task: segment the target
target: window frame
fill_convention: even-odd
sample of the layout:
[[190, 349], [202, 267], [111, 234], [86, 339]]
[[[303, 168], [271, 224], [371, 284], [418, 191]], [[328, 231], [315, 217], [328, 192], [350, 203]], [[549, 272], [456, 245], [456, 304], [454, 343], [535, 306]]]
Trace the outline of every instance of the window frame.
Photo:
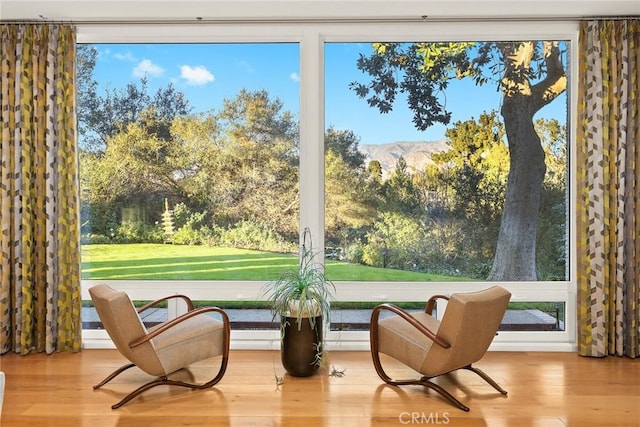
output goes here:
[[[389, 42], [495, 40], [567, 40], [570, 47], [568, 69], [570, 86], [568, 90], [568, 174], [567, 227], [569, 247], [568, 272], [569, 280], [549, 282], [365, 282], [337, 282], [336, 299], [342, 301], [412, 301], [425, 299], [434, 294], [474, 291], [498, 284], [512, 292], [512, 302], [544, 301], [565, 303], [565, 331], [539, 331], [533, 332], [503, 331], [494, 341], [490, 349], [508, 351], [576, 351], [577, 288], [576, 277], [576, 234], [575, 155], [577, 96], [577, 61], [578, 21], [489, 21], [484, 22], [330, 23], [272, 23], [116, 24], [78, 24], [77, 29], [77, 43], [180, 43], [184, 42], [221, 43], [299, 42], [300, 56], [300, 172], [300, 231], [309, 226], [315, 247], [324, 249], [324, 78], [324, 44], [334, 42], [369, 42], [383, 40]], [[96, 283], [105, 283], [125, 291], [135, 300], [150, 300], [176, 293], [185, 293], [195, 300], [260, 300], [262, 281], [152, 281], [129, 281], [81, 280], [82, 300], [90, 300], [88, 289]], [[266, 331], [232, 330], [231, 345], [233, 349], [278, 349], [280, 340], [279, 330]], [[365, 350], [369, 349], [369, 334], [365, 331], [328, 331], [326, 335], [328, 350]], [[84, 348], [108, 348], [114, 347], [104, 330], [83, 330]], [[182, 310], [177, 304], [169, 305], [169, 315], [176, 315]]]

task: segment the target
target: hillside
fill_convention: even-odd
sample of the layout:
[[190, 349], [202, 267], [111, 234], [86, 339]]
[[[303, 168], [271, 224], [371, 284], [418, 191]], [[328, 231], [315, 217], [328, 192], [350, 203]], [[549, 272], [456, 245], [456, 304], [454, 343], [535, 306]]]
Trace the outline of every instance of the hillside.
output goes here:
[[427, 141], [409, 142], [403, 141], [377, 145], [369, 144], [360, 145], [359, 150], [366, 155], [366, 165], [372, 160], [378, 160], [382, 167], [384, 175], [395, 169], [396, 162], [400, 156], [403, 156], [410, 170], [423, 170], [427, 164], [431, 163], [431, 155], [434, 153], [445, 151], [449, 148], [444, 139], [439, 141]]

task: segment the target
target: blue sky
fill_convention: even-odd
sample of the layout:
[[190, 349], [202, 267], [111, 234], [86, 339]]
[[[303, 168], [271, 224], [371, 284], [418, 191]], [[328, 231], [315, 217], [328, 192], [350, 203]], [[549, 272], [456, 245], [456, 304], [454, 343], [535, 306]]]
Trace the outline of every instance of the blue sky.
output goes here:
[[[151, 93], [171, 83], [186, 96], [196, 113], [220, 108], [224, 99], [232, 99], [241, 89], [254, 90], [266, 89], [273, 99], [278, 98], [284, 103], [284, 108], [297, 114], [299, 106], [299, 46], [293, 43], [251, 44], [96, 44], [99, 54], [94, 75], [100, 86], [98, 90], [102, 91], [107, 86], [118, 89], [132, 81], [139, 82], [141, 77], [146, 76]], [[370, 45], [362, 43], [332, 43], [325, 45], [325, 123], [337, 129], [351, 130], [360, 137], [360, 144], [378, 144], [399, 141], [432, 141], [444, 138], [445, 126], [437, 125], [423, 132], [417, 131], [411, 121], [412, 115], [403, 98], [398, 99], [391, 113], [381, 114], [355, 95], [347, 86], [351, 81], [366, 81], [366, 76], [356, 68], [356, 61], [360, 52], [369, 53]], [[452, 114], [452, 122], [477, 117], [484, 111], [500, 108], [500, 97], [494, 86], [477, 87], [472, 82], [463, 80], [451, 83], [442, 99]], [[563, 114], [565, 97], [545, 108], [548, 115]]]

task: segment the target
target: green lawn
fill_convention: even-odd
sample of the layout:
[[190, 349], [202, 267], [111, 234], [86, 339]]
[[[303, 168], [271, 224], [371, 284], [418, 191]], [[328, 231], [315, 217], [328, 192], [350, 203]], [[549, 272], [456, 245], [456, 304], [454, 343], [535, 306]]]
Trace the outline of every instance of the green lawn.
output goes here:
[[[103, 244], [103, 245], [82, 245], [82, 279], [144, 280], [272, 280], [278, 277], [283, 269], [297, 267], [297, 256], [291, 255], [223, 247], [192, 246], [153, 244]], [[334, 281], [356, 280], [371, 281], [456, 281], [465, 279], [459, 277], [441, 276], [390, 269], [376, 268], [336, 261], [327, 261], [326, 266], [328, 277]]]

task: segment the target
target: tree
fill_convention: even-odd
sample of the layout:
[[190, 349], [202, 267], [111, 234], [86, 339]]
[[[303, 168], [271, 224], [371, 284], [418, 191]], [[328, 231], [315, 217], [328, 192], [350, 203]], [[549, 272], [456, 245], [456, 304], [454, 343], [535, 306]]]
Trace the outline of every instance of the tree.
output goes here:
[[[432, 229], [442, 231], [439, 236], [435, 233], [430, 234], [435, 237], [450, 236], [455, 240], [444, 245], [437, 245], [447, 249], [443, 251], [441, 263], [456, 261], [455, 268], [463, 270], [469, 276], [476, 277], [480, 271], [487, 275], [486, 266], [490, 264], [495, 250], [503, 207], [506, 179], [508, 172], [508, 149], [505, 143], [504, 127], [498, 119], [497, 112], [481, 113], [479, 118], [456, 122], [445, 133], [449, 150], [431, 156], [434, 163], [426, 169], [423, 177], [416, 181], [427, 188], [420, 193], [425, 194], [431, 188], [431, 199], [426, 203], [429, 220], [429, 225]], [[453, 227], [457, 230], [458, 235], [453, 236], [447, 231]], [[464, 254], [463, 257], [450, 258], [451, 253]]]
[[381, 187], [381, 167], [377, 190], [369, 180], [369, 173], [364, 167], [366, 155], [357, 148], [361, 139], [349, 130], [336, 130], [332, 125], [325, 132], [324, 146], [325, 152], [325, 226], [327, 234], [327, 241], [332, 244], [343, 245], [347, 242], [353, 240], [355, 235], [362, 235], [364, 229], [372, 224], [375, 218], [376, 210], [376, 197]]
[[423, 224], [413, 216], [408, 216], [400, 212], [385, 212], [380, 214], [375, 223], [367, 234], [366, 243], [363, 248], [362, 260], [365, 264], [378, 267], [408, 270], [417, 270], [420, 266], [420, 259], [425, 251], [424, 244], [426, 240], [425, 235], [427, 231]]
[[199, 174], [207, 179], [209, 192], [208, 202], [218, 224], [229, 225], [245, 220], [254, 220], [267, 225], [283, 236], [292, 237], [298, 234], [297, 214], [299, 207], [298, 185], [299, 167], [297, 146], [298, 128], [292, 113], [283, 109], [283, 103], [278, 99], [271, 99], [266, 91], [251, 91], [242, 90], [233, 98], [224, 100], [222, 108], [214, 117], [218, 131], [215, 154], [203, 160], [203, 166]]
[[366, 157], [367, 156], [358, 149], [360, 138], [353, 133], [353, 131], [347, 130], [337, 130], [330, 126], [325, 133], [325, 152], [331, 150], [340, 155], [345, 163], [352, 169], [358, 169], [363, 167]]
[[504, 128], [499, 121], [495, 112], [482, 113], [477, 121], [473, 117], [469, 120], [456, 122], [445, 134], [450, 149], [444, 152], [433, 154], [432, 159], [438, 167], [446, 167], [446, 173], [443, 177], [455, 193], [451, 201], [451, 206], [455, 213], [475, 223], [488, 223], [497, 220], [502, 213], [504, 194], [504, 182], [508, 172], [508, 150], [504, 142]]
[[175, 199], [180, 190], [178, 169], [176, 165], [185, 155], [183, 147], [172, 141], [165, 141], [149, 134], [146, 128], [138, 124], [130, 123], [126, 130], [110, 138], [105, 152], [101, 154], [86, 154], [83, 174], [86, 178], [88, 198], [89, 202], [103, 202], [124, 206], [145, 206], [153, 200], [156, 210], [161, 211], [164, 198], [169, 196]]
[[107, 88], [103, 96], [98, 95], [97, 90], [98, 86], [93, 76], [98, 52], [95, 46], [88, 44], [79, 44], [77, 52], [77, 85], [78, 109], [78, 121], [80, 145], [84, 150], [96, 151], [103, 150], [109, 138], [126, 129], [129, 124], [138, 122], [145, 113], [147, 118], [153, 115], [149, 124], [155, 126], [148, 131], [162, 139], [169, 139], [169, 129], [173, 118], [186, 115], [192, 110], [183, 93], [177, 91], [170, 82], [166, 88], [159, 88], [153, 96], [148, 93], [147, 82], [146, 78], [142, 78], [138, 84], [130, 81], [123, 89]]
[[170, 131], [172, 140], [183, 148], [184, 155], [176, 161], [176, 169], [173, 174], [182, 178], [184, 194], [188, 196], [180, 202], [185, 204], [186, 208], [195, 212], [205, 210], [211, 205], [213, 199], [211, 195], [214, 179], [210, 174], [216, 165], [222, 149], [222, 143], [221, 130], [215, 117], [211, 114], [199, 114], [173, 118]]
[[238, 141], [243, 140], [255, 143], [267, 143], [279, 140], [293, 141], [297, 144], [299, 131], [297, 124], [291, 112], [283, 109], [283, 102], [278, 99], [271, 99], [266, 90], [252, 91], [242, 89], [233, 99], [224, 99], [222, 108], [217, 116], [228, 137]]
[[568, 258], [567, 235], [564, 230], [567, 219], [566, 201], [567, 154], [566, 126], [559, 124], [557, 120], [550, 120], [538, 119], [535, 123], [537, 132], [540, 136], [545, 154], [547, 170], [541, 195], [538, 226], [537, 263], [538, 276], [540, 280], [567, 280], [567, 275], [566, 265]]
[[188, 101], [181, 92], [176, 91], [171, 83], [165, 88], [158, 89], [154, 96], [148, 95], [147, 78], [141, 78], [139, 85], [129, 81], [125, 88], [119, 89], [107, 89], [105, 97], [99, 97], [97, 111], [91, 116], [93, 121], [88, 123], [92, 130], [98, 134], [100, 141], [106, 144], [109, 138], [126, 129], [129, 124], [145, 122], [148, 132], [161, 139], [168, 139], [170, 133], [169, 129], [172, 121], [175, 117], [184, 116], [190, 112], [190, 107]]
[[385, 203], [385, 210], [389, 212], [396, 212], [408, 216], [418, 216], [422, 213], [423, 208], [420, 204], [420, 199], [413, 182], [413, 177], [403, 156], [400, 156], [393, 171], [384, 185]]
[[93, 77], [93, 71], [94, 71], [98, 54], [97, 50], [94, 46], [86, 44], [77, 44], [77, 50], [76, 61], [77, 63], [76, 70], [77, 91], [76, 95], [78, 102], [77, 116], [79, 137], [82, 148], [87, 148], [91, 149], [96, 148], [91, 146], [91, 125], [99, 120], [97, 116], [99, 108], [99, 100], [97, 94], [97, 83]]
[[[546, 170], [544, 150], [533, 123], [534, 115], [566, 90], [567, 81], [559, 42], [553, 41], [523, 41], [516, 42], [448, 43], [374, 43], [372, 54], [368, 57], [361, 55], [357, 63], [358, 68], [370, 75], [372, 81], [367, 85], [355, 82], [350, 85], [359, 97], [366, 98], [369, 105], [384, 113], [390, 111], [398, 93], [406, 93], [409, 107], [414, 113], [413, 122], [417, 128], [423, 130], [435, 123], [449, 124], [450, 116], [439, 96], [454, 78], [472, 78], [478, 85], [496, 81], [503, 97], [501, 110], [509, 148], [510, 164], [503, 215], [492, 269], [488, 280], [537, 280], [535, 262], [537, 219], [540, 202], [540, 195]], [[399, 83], [396, 78], [401, 72], [402, 79]]]
[[351, 230], [370, 226], [374, 221], [376, 212], [372, 200], [372, 194], [367, 191], [363, 169], [354, 169], [337, 153], [330, 148], [325, 155], [325, 226], [329, 241], [339, 243], [340, 237], [345, 237]]
[[370, 179], [375, 182], [380, 184], [380, 186], [382, 182], [383, 172], [381, 164], [378, 160], [373, 160], [368, 163], [367, 169]]

